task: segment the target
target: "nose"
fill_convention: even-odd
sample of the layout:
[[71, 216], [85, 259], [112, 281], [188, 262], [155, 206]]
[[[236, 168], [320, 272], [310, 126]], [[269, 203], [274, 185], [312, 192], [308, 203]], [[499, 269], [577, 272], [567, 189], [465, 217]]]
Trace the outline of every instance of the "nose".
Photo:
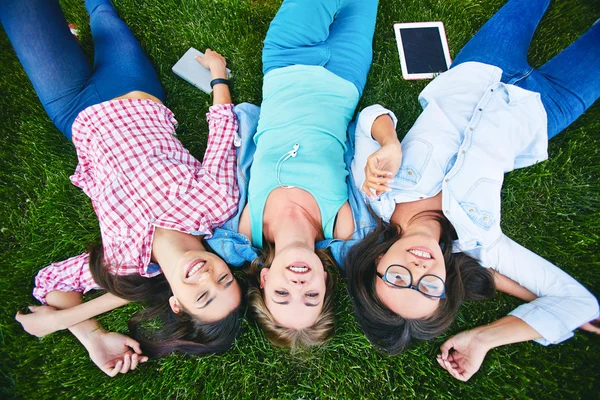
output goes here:
[[428, 268], [430, 263], [428, 261], [422, 260], [417, 259], [417, 260], [412, 261], [412, 263], [415, 267], [423, 269], [427, 269]]
[[302, 286], [306, 283], [306, 279], [295, 277], [293, 278], [291, 278], [290, 281], [291, 282], [296, 285], [298, 286]]

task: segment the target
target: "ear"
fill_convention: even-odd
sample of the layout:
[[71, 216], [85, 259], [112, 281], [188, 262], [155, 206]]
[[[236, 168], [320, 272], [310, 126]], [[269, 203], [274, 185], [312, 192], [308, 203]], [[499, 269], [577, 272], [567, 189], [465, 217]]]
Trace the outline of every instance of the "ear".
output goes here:
[[263, 268], [260, 272], [260, 288], [263, 289], [266, 283], [266, 278], [271, 269], [267, 268]]
[[171, 296], [169, 299], [169, 303], [172, 310], [175, 314], [179, 314], [181, 312], [181, 308], [175, 296]]
[[327, 279], [328, 275], [326, 271], [324, 273], [324, 281], [327, 282]]

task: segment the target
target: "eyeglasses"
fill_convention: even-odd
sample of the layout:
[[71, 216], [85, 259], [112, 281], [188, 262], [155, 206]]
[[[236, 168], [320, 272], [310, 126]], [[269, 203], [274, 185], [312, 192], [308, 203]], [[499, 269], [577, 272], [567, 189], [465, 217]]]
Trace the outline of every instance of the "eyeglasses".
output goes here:
[[388, 267], [383, 275], [377, 272], [377, 274], [383, 281], [396, 288], [407, 288], [415, 290], [430, 298], [446, 298], [445, 291], [445, 284], [443, 279], [438, 276], [430, 274], [423, 275], [416, 285], [413, 286], [413, 278], [411, 272], [404, 266], [392, 264]]

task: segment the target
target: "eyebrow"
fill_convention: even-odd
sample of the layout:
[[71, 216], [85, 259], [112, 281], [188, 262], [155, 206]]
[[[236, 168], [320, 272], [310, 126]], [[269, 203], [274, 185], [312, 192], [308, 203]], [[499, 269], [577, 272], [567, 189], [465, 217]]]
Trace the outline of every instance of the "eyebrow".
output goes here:
[[[203, 306], [197, 308], [199, 309], [203, 309], [213, 302], [216, 297], [217, 296], [214, 296], [208, 300]], [[232, 280], [228, 282], [224, 285], [224, 289], [226, 289], [230, 287], [233, 283], [235, 279], [232, 279]]]

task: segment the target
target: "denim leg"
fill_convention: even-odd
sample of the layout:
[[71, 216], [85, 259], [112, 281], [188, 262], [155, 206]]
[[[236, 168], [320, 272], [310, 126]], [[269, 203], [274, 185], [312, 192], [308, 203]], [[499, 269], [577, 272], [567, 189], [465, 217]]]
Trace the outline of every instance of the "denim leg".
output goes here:
[[597, 21], [593, 26], [570, 46], [523, 80], [519, 81], [516, 85], [525, 89], [540, 93], [548, 118], [548, 138], [554, 137], [572, 123], [600, 97], [600, 22]]
[[326, 42], [329, 47], [331, 55], [324, 68], [355, 84], [361, 96], [363, 91], [372, 60], [372, 45], [378, 4], [377, 0], [345, 0], [338, 12], [329, 30], [329, 36]]
[[134, 36], [128, 27], [118, 16], [109, 0], [86, 0], [86, 7], [90, 16], [90, 24], [94, 45], [95, 63], [92, 78], [92, 83], [102, 102], [109, 100], [135, 90], [146, 92], [165, 102], [165, 94], [155, 70]]
[[474, 61], [497, 66], [503, 70], [502, 83], [514, 83], [531, 73], [532, 69], [528, 63], [527, 58], [530, 42], [541, 19], [549, 5], [550, 0], [509, 0], [475, 35], [463, 48], [456, 57], [451, 67], [470, 61]]
[[70, 114], [80, 111], [84, 108], [74, 106], [89, 80], [92, 73], [92, 69], [78, 43], [69, 30], [67, 23], [57, 0], [0, 0], [0, 19], [8, 37], [43, 106], [54, 123], [64, 135], [71, 139]]
[[329, 61], [330, 55], [329, 47], [325, 43], [329, 35], [329, 29], [339, 8], [340, 0], [285, 0], [271, 23], [265, 38], [262, 56], [263, 64], [263, 75], [274, 69], [298, 64], [323, 66]]

